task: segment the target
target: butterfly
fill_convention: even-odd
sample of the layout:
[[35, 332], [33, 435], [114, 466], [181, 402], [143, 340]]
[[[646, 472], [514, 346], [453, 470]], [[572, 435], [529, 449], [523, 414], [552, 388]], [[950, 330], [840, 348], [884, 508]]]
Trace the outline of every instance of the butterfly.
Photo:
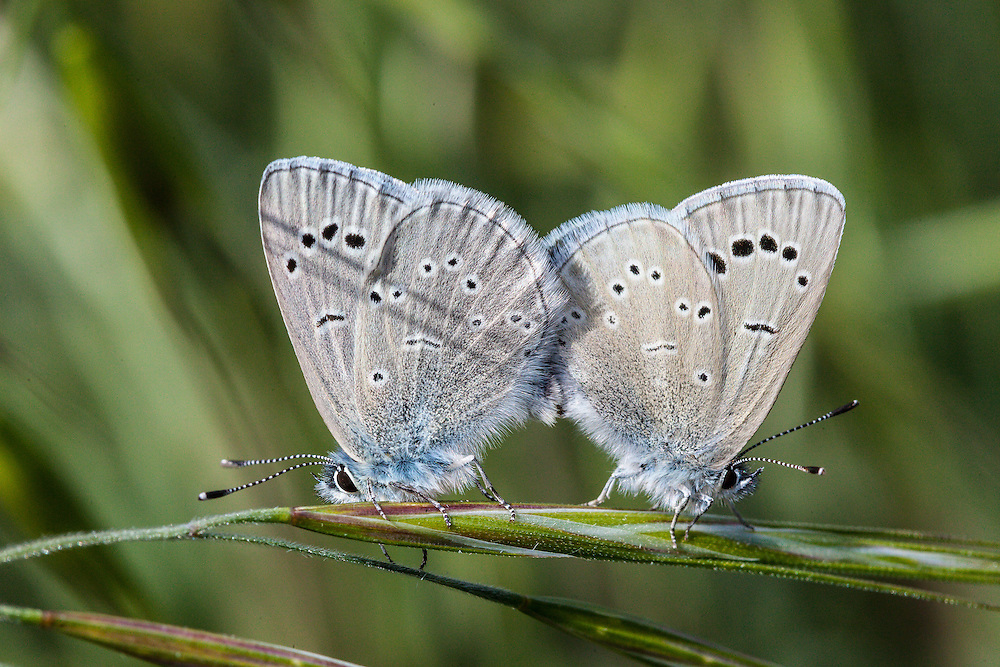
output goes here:
[[[263, 174], [258, 202], [264, 252], [278, 304], [309, 390], [339, 449], [324, 455], [305, 454], [268, 460], [310, 459], [276, 474], [307, 465], [322, 465], [315, 490], [331, 504], [369, 500], [385, 518], [379, 501], [419, 500], [433, 504], [452, 522], [436, 496], [478, 485], [482, 492], [515, 514], [489, 482], [479, 460], [491, 437], [531, 416], [551, 421], [555, 414], [544, 396], [555, 318], [565, 299], [538, 235], [510, 208], [483, 193], [449, 182], [425, 179], [410, 185], [382, 173], [337, 161], [303, 157], [272, 162]], [[216, 497], [257, 483], [204, 495]], [[250, 465], [261, 461], [226, 461], [227, 465]]]
[[[694, 516], [688, 529], [717, 500], [723, 501], [742, 520], [732, 503], [754, 491], [761, 468], [750, 472], [746, 459], [744, 447], [768, 413], [814, 320], [831, 275], [845, 220], [845, 201], [839, 190], [823, 180], [802, 176], [766, 176], [727, 183], [692, 196], [671, 210], [650, 204], [628, 204], [608, 211], [588, 213], [562, 224], [544, 239], [554, 268], [570, 296], [560, 323], [553, 376], [565, 413], [617, 460], [616, 468], [594, 504], [603, 503], [616, 486], [629, 494], [647, 494], [655, 506], [673, 513], [671, 537], [682, 512]], [[793, 466], [815, 473], [822, 469]]]

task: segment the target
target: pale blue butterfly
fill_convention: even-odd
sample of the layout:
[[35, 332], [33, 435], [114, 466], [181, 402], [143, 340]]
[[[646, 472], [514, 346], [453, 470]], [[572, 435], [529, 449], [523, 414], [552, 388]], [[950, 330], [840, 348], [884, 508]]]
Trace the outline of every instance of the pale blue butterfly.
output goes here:
[[[492, 436], [532, 415], [550, 421], [555, 415], [544, 395], [553, 336], [552, 323], [565, 298], [537, 235], [513, 210], [483, 193], [445, 181], [423, 180], [409, 185], [384, 174], [341, 162], [308, 157], [272, 162], [263, 174], [259, 202], [264, 251], [278, 303], [308, 386], [320, 412], [341, 449], [326, 456], [305, 454], [269, 460], [311, 459], [280, 473], [306, 465], [322, 464], [315, 490], [331, 504], [368, 500], [382, 513], [380, 501], [422, 500], [433, 504], [451, 521], [436, 496], [475, 485], [515, 515], [486, 478], [478, 459]], [[254, 484], [202, 495], [216, 497]], [[225, 461], [229, 465], [249, 465], [259, 461]]]
[[[834, 265], [845, 220], [843, 195], [826, 181], [802, 176], [767, 176], [726, 183], [690, 197], [672, 210], [649, 204], [630, 204], [607, 211], [589, 213], [564, 223], [545, 239], [553, 264], [570, 295], [559, 336], [555, 381], [565, 412], [617, 460], [617, 466], [594, 504], [603, 503], [616, 485], [629, 494], [647, 493], [654, 505], [672, 512], [671, 538], [680, 513], [692, 514], [692, 524], [719, 498], [736, 513], [733, 503], [753, 491], [760, 471], [748, 471], [746, 453], [743, 449], [770, 409], [816, 315]], [[823, 469], [791, 466], [815, 473]]]

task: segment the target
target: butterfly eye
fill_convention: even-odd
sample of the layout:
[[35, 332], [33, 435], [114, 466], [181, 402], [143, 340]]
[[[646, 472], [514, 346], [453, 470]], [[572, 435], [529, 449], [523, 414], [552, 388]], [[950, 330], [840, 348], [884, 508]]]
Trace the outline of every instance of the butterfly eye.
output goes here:
[[739, 476], [734, 469], [728, 468], [725, 473], [721, 487], [724, 490], [728, 490], [734, 487], [739, 480]]
[[345, 467], [341, 465], [337, 470], [334, 477], [334, 481], [339, 489], [344, 492], [353, 494], [359, 492], [353, 480]]

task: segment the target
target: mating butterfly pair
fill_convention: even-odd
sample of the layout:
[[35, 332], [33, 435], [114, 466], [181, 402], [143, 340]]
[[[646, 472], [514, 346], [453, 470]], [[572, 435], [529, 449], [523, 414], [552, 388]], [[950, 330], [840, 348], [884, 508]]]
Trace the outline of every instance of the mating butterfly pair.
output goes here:
[[[845, 219], [843, 196], [826, 181], [802, 176], [768, 176], [731, 182], [692, 196], [671, 210], [649, 204], [631, 204], [569, 220], [542, 240], [513, 210], [483, 193], [445, 181], [423, 180], [410, 185], [378, 172], [331, 160], [297, 158], [272, 162], [263, 175], [259, 203], [264, 250], [278, 302], [312, 396], [341, 449], [326, 455], [299, 455], [270, 460], [308, 459], [290, 468], [322, 464], [316, 491], [328, 502], [379, 501], [421, 500], [435, 504], [451, 523], [437, 496], [474, 485], [516, 515], [490, 484], [478, 460], [491, 436], [532, 416], [550, 422], [563, 411], [617, 459], [617, 467], [595, 503], [604, 502], [616, 484], [625, 492], [649, 494], [655, 506], [698, 518], [717, 498], [728, 504], [753, 491], [759, 471], [749, 471], [743, 447], [767, 414], [815, 317], [833, 268]], [[253, 484], [200, 496], [216, 497]], [[239, 467], [258, 461], [226, 461]]]

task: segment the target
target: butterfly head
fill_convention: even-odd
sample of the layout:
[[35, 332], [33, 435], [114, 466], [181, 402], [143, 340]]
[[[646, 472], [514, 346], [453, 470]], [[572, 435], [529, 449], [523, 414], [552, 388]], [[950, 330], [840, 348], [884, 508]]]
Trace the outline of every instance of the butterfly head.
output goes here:
[[757, 484], [757, 478], [764, 468], [759, 468], [752, 472], [741, 462], [734, 462], [725, 468], [719, 478], [716, 497], [730, 504], [750, 495], [755, 491]]
[[400, 502], [423, 501], [468, 486], [474, 482], [475, 467], [471, 456], [461, 456], [449, 451], [413, 453], [407, 456], [378, 456], [373, 453], [366, 460], [356, 460], [342, 450], [331, 452], [321, 471], [315, 475], [317, 482], [315, 488], [319, 496], [328, 503], [337, 504], [370, 501]]
[[333, 503], [342, 503], [357, 502], [366, 498], [347, 465], [343, 463], [331, 463], [324, 466], [323, 471], [315, 476], [317, 481], [316, 488], [317, 492], [323, 499]]

